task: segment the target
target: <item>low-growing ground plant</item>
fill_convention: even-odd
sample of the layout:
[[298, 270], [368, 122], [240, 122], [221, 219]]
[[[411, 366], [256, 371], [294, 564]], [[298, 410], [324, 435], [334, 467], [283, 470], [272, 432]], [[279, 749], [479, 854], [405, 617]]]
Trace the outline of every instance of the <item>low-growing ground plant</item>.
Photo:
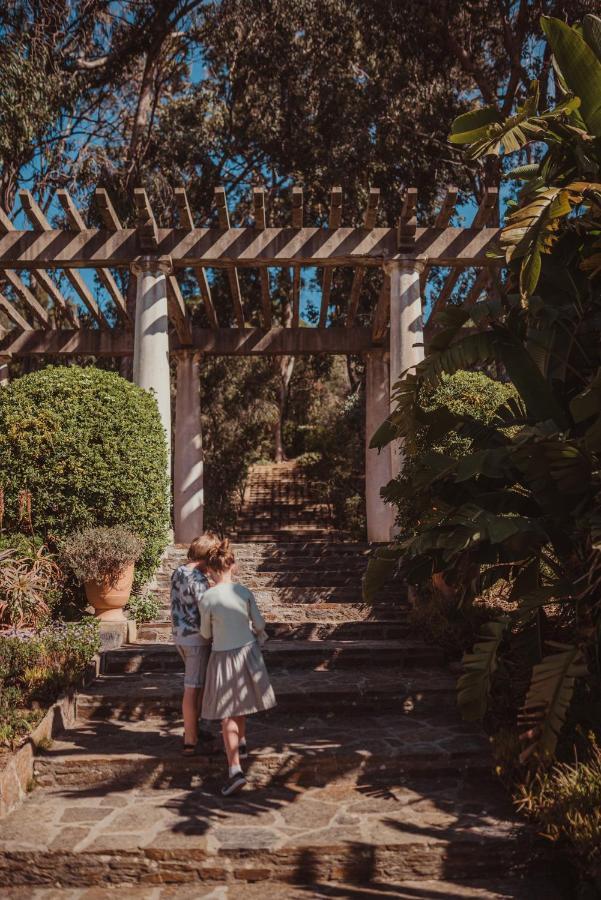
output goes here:
[[100, 648], [98, 624], [90, 618], [77, 623], [51, 623], [39, 629], [14, 629], [0, 632], [0, 746], [12, 747], [42, 718], [46, 709], [64, 692], [78, 684], [88, 665]]
[[132, 618], [139, 624], [156, 620], [160, 614], [161, 606], [161, 602], [159, 598], [151, 592], [131, 596], [126, 608]]
[[25, 553], [11, 549], [0, 550], [0, 624], [17, 628], [28, 627], [38, 627], [49, 619], [53, 605], [58, 601], [62, 579], [61, 572], [53, 557], [43, 547], [35, 551], [31, 550]]

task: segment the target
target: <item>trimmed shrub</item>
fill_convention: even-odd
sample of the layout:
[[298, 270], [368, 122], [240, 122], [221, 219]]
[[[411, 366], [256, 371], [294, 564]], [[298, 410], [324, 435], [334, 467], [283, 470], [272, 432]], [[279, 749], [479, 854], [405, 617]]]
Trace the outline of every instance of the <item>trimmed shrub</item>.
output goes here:
[[[54, 545], [69, 534], [89, 527], [121, 525], [140, 535], [145, 545], [135, 573], [138, 583], [150, 577], [167, 542], [169, 523], [169, 506], [166, 441], [156, 404], [151, 395], [114, 373], [93, 368], [50, 367], [18, 379], [0, 392], [0, 487], [4, 489], [4, 527], [15, 531], [30, 530]], [[24, 492], [29, 499], [25, 522], [23, 510]]]

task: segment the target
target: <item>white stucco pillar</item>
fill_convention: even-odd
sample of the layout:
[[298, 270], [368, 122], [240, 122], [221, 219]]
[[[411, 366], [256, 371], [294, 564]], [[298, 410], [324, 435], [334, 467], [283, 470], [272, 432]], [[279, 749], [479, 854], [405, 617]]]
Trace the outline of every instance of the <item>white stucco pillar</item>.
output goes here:
[[10, 381], [8, 363], [8, 359], [0, 357], [0, 388], [9, 384]]
[[392, 528], [394, 524], [394, 509], [382, 500], [379, 490], [391, 480], [391, 458], [390, 445], [379, 451], [369, 447], [371, 439], [378, 428], [388, 417], [390, 410], [389, 387], [389, 365], [388, 354], [383, 351], [372, 351], [365, 354], [366, 376], [366, 392], [365, 396], [366, 414], [365, 496], [366, 502], [367, 536], [369, 542], [386, 542], [390, 540]]
[[204, 494], [203, 477], [203, 460], [199, 379], [200, 353], [190, 350], [182, 350], [177, 355], [177, 373], [174, 448], [174, 534], [176, 543], [188, 544], [203, 531]]
[[147, 257], [143, 257], [132, 264], [132, 272], [136, 275], [137, 281], [134, 341], [133, 374], [133, 381], [142, 388], [153, 391], [156, 399], [162, 423], [165, 430], [169, 455], [169, 465], [168, 469], [170, 473], [171, 435], [171, 414], [167, 290], [166, 275], [171, 272], [171, 261], [167, 258], [158, 259]]
[[[421, 260], [403, 259], [385, 263], [386, 272], [390, 277], [390, 392], [391, 398], [394, 386], [401, 377], [424, 359], [422, 303], [420, 288], [420, 275], [425, 265]], [[401, 472], [403, 465], [403, 457], [402, 442], [391, 444], [391, 467], [392, 477], [396, 477]]]

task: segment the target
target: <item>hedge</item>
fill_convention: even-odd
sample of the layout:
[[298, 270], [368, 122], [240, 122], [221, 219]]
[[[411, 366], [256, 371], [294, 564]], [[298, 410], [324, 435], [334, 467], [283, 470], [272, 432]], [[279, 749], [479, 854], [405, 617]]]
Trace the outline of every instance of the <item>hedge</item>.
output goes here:
[[0, 486], [4, 492], [4, 531], [27, 531], [29, 527], [24, 491], [31, 494], [31, 523], [35, 534], [54, 544], [71, 532], [95, 525], [123, 525], [144, 538], [144, 549], [137, 568], [136, 581], [141, 582], [151, 575], [167, 542], [169, 523], [169, 495], [166, 440], [155, 401], [151, 395], [114, 373], [93, 368], [51, 367], [20, 378], [0, 391]]

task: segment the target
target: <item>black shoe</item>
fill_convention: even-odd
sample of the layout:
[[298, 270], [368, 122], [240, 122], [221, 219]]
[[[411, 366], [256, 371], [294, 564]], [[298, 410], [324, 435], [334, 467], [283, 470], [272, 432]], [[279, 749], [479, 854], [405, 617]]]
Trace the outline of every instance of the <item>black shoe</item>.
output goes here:
[[247, 759], [249, 754], [248, 755], [248, 750], [246, 742], [244, 742], [239, 744], [239, 758], [242, 759]]
[[221, 792], [222, 796], [227, 797], [236, 793], [242, 789], [247, 782], [243, 772], [239, 772], [229, 778], [226, 784], [222, 787]]

